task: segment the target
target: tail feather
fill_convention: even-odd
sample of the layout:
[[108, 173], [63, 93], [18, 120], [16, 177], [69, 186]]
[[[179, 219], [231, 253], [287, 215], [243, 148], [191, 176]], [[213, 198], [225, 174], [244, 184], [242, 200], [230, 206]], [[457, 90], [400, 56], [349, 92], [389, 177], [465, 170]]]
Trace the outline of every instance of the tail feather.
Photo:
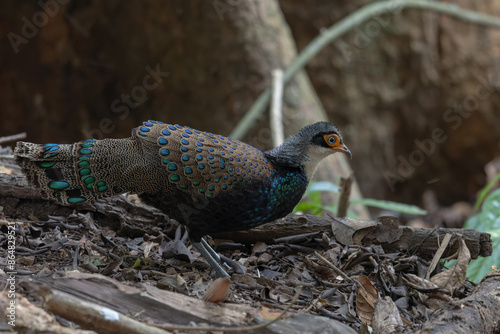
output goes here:
[[[169, 175], [164, 166], [166, 158], [159, 156], [158, 131], [150, 131], [148, 127], [144, 126], [133, 130], [131, 137], [120, 139], [86, 140], [71, 144], [37, 144], [25, 142], [18, 142], [14, 152], [16, 163], [20, 166], [30, 184], [41, 189], [42, 195], [46, 198], [65, 205], [78, 203], [115, 195], [125, 192], [157, 194], [156, 193], [170, 191]], [[147, 121], [143, 124], [153, 124]]]
[[105, 152], [99, 152], [101, 141], [91, 140], [87, 140], [72, 144], [36, 144], [25, 142], [18, 142], [14, 151], [16, 163], [20, 165], [30, 184], [40, 188], [44, 197], [62, 204], [73, 204], [88, 201], [92, 201], [99, 198], [110, 196], [123, 192], [118, 186], [113, 187], [108, 184], [106, 174], [99, 168], [91, 168], [101, 160]]

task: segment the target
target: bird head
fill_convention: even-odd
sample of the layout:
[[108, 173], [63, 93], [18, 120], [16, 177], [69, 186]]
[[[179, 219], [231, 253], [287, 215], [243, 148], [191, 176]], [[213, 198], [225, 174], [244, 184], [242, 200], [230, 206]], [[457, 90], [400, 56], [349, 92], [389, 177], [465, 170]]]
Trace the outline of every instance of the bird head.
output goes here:
[[351, 152], [343, 142], [342, 136], [337, 128], [333, 123], [325, 122], [319, 122], [305, 127], [300, 130], [305, 139], [310, 138], [309, 152], [309, 156], [315, 155], [322, 159], [333, 153], [341, 152], [352, 158]]
[[340, 132], [334, 124], [329, 122], [318, 122], [304, 127], [300, 131], [286, 140], [283, 144], [272, 150], [267, 152], [273, 163], [302, 168], [306, 173], [309, 180], [312, 177], [320, 161], [331, 154], [341, 152], [352, 158], [351, 152], [344, 143]]

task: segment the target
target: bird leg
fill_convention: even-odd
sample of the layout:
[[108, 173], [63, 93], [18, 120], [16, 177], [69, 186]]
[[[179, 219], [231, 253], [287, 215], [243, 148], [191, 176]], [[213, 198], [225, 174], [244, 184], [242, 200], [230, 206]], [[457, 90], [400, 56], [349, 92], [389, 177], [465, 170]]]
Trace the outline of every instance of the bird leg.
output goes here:
[[192, 242], [193, 245], [198, 251], [206, 260], [209, 264], [217, 273], [221, 277], [226, 277], [231, 280], [231, 277], [224, 269], [221, 265], [220, 261], [220, 257], [210, 246], [206, 241], [202, 238], [200, 242]]
[[218, 263], [222, 265], [221, 257], [220, 256], [208, 243], [203, 237], [201, 240], [201, 243], [203, 246], [217, 262]]

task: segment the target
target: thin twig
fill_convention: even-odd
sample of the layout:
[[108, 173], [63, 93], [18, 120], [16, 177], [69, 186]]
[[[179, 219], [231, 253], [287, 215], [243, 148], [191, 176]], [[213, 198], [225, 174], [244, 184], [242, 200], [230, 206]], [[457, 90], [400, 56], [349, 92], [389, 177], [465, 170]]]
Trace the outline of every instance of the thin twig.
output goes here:
[[[372, 3], [354, 12], [327, 29], [309, 43], [284, 72], [283, 83], [285, 85], [314, 57], [330, 43], [341, 36], [374, 16], [390, 12], [395, 13], [407, 8], [413, 8], [433, 11], [449, 15], [474, 24], [500, 28], [500, 18], [495, 16], [480, 13], [470, 10], [463, 9], [455, 4], [449, 3], [425, 0], [390, 0]], [[257, 118], [262, 114], [270, 100], [271, 94], [271, 89], [269, 88], [263, 92], [231, 133], [230, 137], [237, 139], [243, 138]]]
[[271, 129], [274, 147], [276, 147], [282, 144], [284, 140], [284, 131], [282, 119], [282, 107], [283, 85], [283, 71], [280, 69], [276, 69], [272, 71], [273, 84], [272, 101], [271, 105], [270, 116], [270, 127]]
[[276, 322], [282, 318], [290, 309], [296, 302], [302, 290], [302, 286], [299, 286], [296, 293], [286, 308], [275, 318], [269, 321], [259, 324], [251, 326], [235, 327], [221, 327], [201, 326], [197, 327], [189, 326], [162, 325], [156, 325], [156, 327], [167, 330], [174, 331], [195, 331], [226, 332], [234, 333], [237, 332], [251, 332], [263, 329]]
[[314, 253], [318, 258], [319, 259], [329, 267], [336, 273], [340, 276], [346, 281], [351, 282], [353, 282], [351, 278], [350, 278], [331, 262], [321, 255], [316, 251], [314, 251]]
[[[444, 252], [448, 246], [451, 240], [452, 236], [452, 234], [448, 233], [446, 233], [442, 241], [442, 243], [436, 252], [427, 271], [425, 278], [428, 280], [430, 279], [430, 274], [433, 272], [442, 256]], [[439, 242], [439, 237], [438, 240]]]
[[24, 132], [17, 134], [13, 135], [0, 137], [0, 144], [2, 144], [8, 142], [17, 141], [23, 139], [25, 139], [27, 136], [26, 132]]

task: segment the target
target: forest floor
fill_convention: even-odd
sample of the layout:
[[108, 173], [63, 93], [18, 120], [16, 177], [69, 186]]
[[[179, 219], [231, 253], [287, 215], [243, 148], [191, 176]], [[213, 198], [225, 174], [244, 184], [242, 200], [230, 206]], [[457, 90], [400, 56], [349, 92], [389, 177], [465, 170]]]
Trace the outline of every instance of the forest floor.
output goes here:
[[[453, 239], [457, 261], [452, 277], [428, 252], [420, 252], [425, 240], [417, 240], [417, 247], [395, 250], [374, 242], [370, 245], [345, 245], [334, 239], [334, 218], [293, 215], [265, 226], [264, 230], [208, 240], [222, 256], [232, 277], [232, 284], [216, 278], [204, 259], [191, 246], [184, 228], [152, 209], [142, 205], [135, 196], [124, 196], [90, 210], [60, 207], [27, 197], [13, 200], [0, 192], [0, 250], [0, 282], [6, 282], [4, 291], [0, 295], [1, 308], [8, 311], [0, 319], [0, 330], [12, 330], [8, 310], [12, 290], [16, 294], [15, 329], [21, 332], [39, 333], [46, 332], [61, 333], [126, 332], [128, 318], [146, 327], [135, 332], [155, 332], [157, 327], [182, 333], [191, 331], [177, 326], [211, 326], [216, 333], [221, 327], [235, 327], [261, 333], [279, 333], [286, 329], [289, 333], [358, 332], [370, 325], [380, 332], [382, 327], [391, 325], [394, 332], [414, 332], [427, 322], [433, 312], [449, 302], [470, 296], [475, 285], [465, 280], [468, 248], [460, 237]], [[8, 242], [10, 229], [15, 233], [15, 268], [10, 267]], [[285, 308], [287, 312], [277, 323], [258, 329], [245, 327], [275, 319]], [[90, 309], [95, 306], [118, 312], [119, 318], [110, 320], [102, 309], [94, 315]], [[374, 231], [355, 227], [356, 232], [363, 231], [363, 238]], [[8, 177], [19, 181], [22, 177], [14, 170]], [[378, 300], [388, 302], [383, 309], [376, 310]], [[392, 321], [389, 325], [377, 317], [377, 312]], [[285, 222], [292, 222], [295, 229], [287, 230]], [[154, 219], [143, 219], [147, 210]], [[113, 219], [103, 216], [102, 212], [111, 213]], [[435, 253], [441, 249], [436, 241]]]

